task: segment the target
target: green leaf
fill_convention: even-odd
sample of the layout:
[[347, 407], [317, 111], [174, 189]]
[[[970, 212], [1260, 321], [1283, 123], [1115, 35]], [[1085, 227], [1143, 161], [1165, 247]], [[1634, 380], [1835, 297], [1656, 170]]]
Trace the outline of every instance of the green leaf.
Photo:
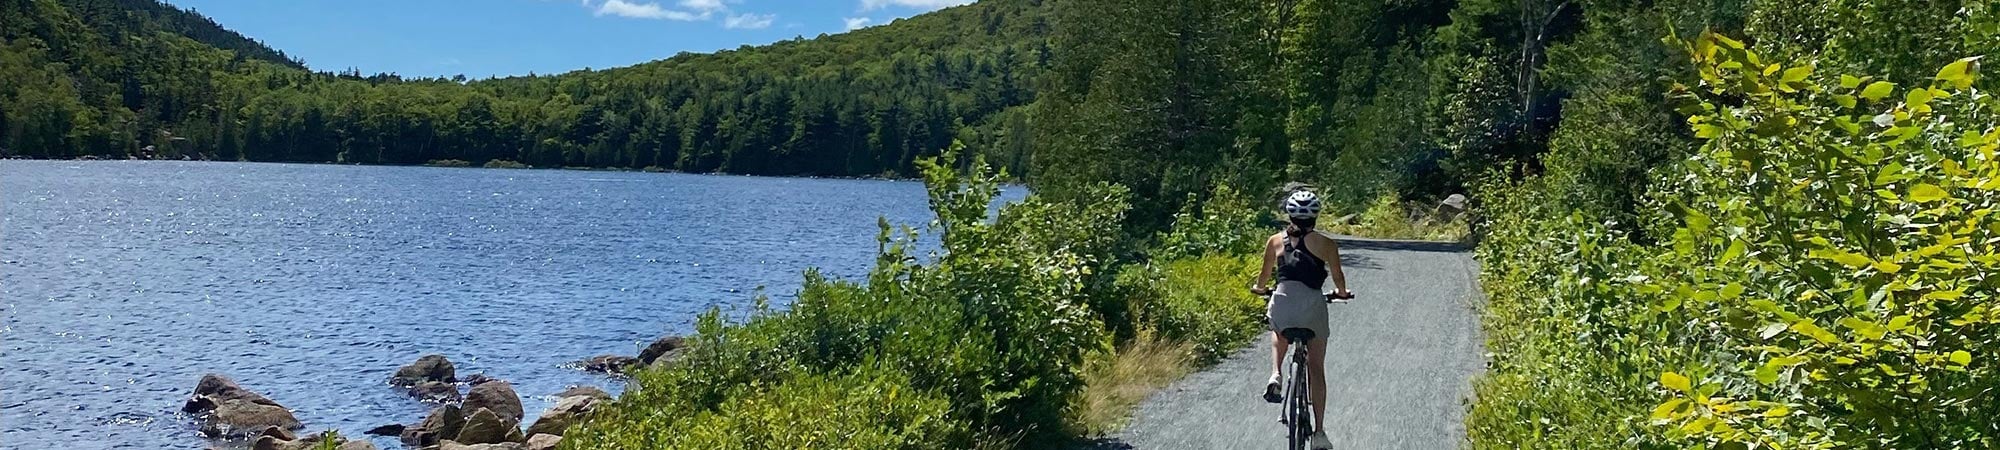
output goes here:
[[1964, 147], [1968, 148], [1977, 147], [1985, 143], [1985, 136], [1978, 132], [1973, 130], [1968, 130], [1963, 132], [1957, 143], [1960, 147]]
[[1710, 34], [1709, 36], [1715, 39], [1716, 42], [1727, 48], [1734, 49], [1744, 49], [1745, 47], [1741, 41], [1735, 40], [1721, 34]]
[[1723, 130], [1721, 127], [1711, 124], [1704, 123], [1693, 126], [1697, 138], [1712, 139], [1720, 136]]
[[1844, 108], [1853, 108], [1857, 105], [1857, 101], [1855, 97], [1850, 95], [1836, 95], [1834, 98], [1837, 104]]
[[1860, 268], [1870, 266], [1873, 262], [1871, 259], [1863, 255], [1858, 254], [1836, 249], [1815, 250], [1811, 255], [1819, 258], [1831, 260], [1851, 268]]
[[1681, 296], [1666, 296], [1658, 307], [1659, 311], [1664, 312], [1671, 312], [1677, 310], [1683, 303]]
[[1933, 97], [1932, 93], [1927, 89], [1919, 88], [1910, 90], [1906, 94], [1905, 102], [1910, 105], [1923, 105], [1928, 103]]
[[1891, 94], [1895, 84], [1887, 81], [1879, 81], [1872, 83], [1861, 92], [1860, 97], [1873, 101], [1882, 99]]
[[1928, 203], [1946, 198], [1949, 194], [1941, 188], [1935, 185], [1927, 183], [1914, 185], [1910, 190], [1908, 196], [1911, 201], [1919, 203]]
[[1760, 366], [1755, 370], [1754, 375], [1755, 379], [1760, 383], [1768, 386], [1775, 384], [1779, 376], [1779, 367], [1769, 363]]
[[1718, 264], [1726, 264], [1743, 255], [1747, 250], [1743, 240], [1732, 239], [1730, 244], [1718, 259]]
[[1731, 283], [1724, 286], [1720, 291], [1721, 297], [1726, 300], [1733, 300], [1740, 297], [1746, 289], [1743, 285], [1736, 283]]
[[1801, 66], [1785, 70], [1779, 81], [1788, 82], [1796, 82], [1805, 80], [1813, 71], [1813, 67], [1809, 66]]
[[1809, 320], [1802, 320], [1793, 324], [1790, 328], [1792, 331], [1800, 333], [1812, 338], [1822, 343], [1837, 343], [1841, 341], [1837, 336], [1814, 324]]
[[1870, 340], [1880, 340], [1886, 333], [1886, 329], [1880, 325], [1875, 323], [1850, 316], [1841, 319], [1839, 323], [1843, 326], [1851, 329]]
[[1653, 420], [1666, 420], [1671, 418], [1674, 412], [1681, 406], [1687, 403], [1687, 399], [1675, 398], [1661, 404], [1654, 408], [1650, 416]]
[[1706, 234], [1710, 229], [1713, 223], [1712, 219], [1703, 212], [1690, 208], [1684, 208], [1684, 219], [1689, 230], [1696, 234]]
[[1971, 362], [1971, 354], [1963, 350], [1962, 350], [1952, 352], [1949, 356], [1950, 361], [1958, 365], [1963, 366], [1969, 365]]
[[1840, 86], [1844, 88], [1853, 89], [1860, 85], [1863, 81], [1863, 80], [1852, 75], [1842, 74], [1840, 77]]
[[1936, 79], [1947, 82], [1960, 89], [1965, 89], [1970, 87], [1976, 77], [1974, 73], [1976, 69], [1976, 61], [1981, 58], [1976, 56], [1961, 59], [1947, 65], [1938, 72]]
[[1933, 300], [1956, 300], [1963, 297], [1964, 293], [1962, 291], [1952, 290], [1946, 291], [1933, 291], [1926, 294], [1921, 298]]
[[1880, 272], [1884, 273], [1893, 274], [1899, 272], [1903, 266], [1899, 264], [1887, 261], [1876, 261], [1871, 266]]
[[1680, 374], [1673, 372], [1665, 372], [1660, 375], [1659, 383], [1664, 387], [1684, 392], [1692, 392], [1691, 381], [1686, 377]]

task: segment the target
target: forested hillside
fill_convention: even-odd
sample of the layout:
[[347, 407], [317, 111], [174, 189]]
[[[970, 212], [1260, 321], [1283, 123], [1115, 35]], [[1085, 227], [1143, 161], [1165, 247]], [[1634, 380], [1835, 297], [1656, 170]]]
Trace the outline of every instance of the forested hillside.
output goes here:
[[1017, 171], [1026, 162], [1027, 118], [1016, 108], [1034, 100], [1033, 82], [1046, 58], [1044, 11], [1038, 0], [993, 0], [852, 32], [707, 54], [686, 54], [633, 67], [475, 81], [307, 72], [285, 55], [217, 27], [205, 18], [148, 0], [3, 0], [0, 39], [0, 155], [36, 157], [129, 156], [264, 161], [418, 164], [436, 160], [511, 161], [538, 166], [618, 167], [761, 174], [909, 175], [915, 158], [961, 138]]

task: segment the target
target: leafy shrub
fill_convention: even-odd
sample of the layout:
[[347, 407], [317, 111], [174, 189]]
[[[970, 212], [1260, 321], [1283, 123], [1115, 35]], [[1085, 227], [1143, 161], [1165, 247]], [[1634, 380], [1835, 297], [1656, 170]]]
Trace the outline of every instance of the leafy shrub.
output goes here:
[[1489, 299], [1486, 330], [1494, 356], [1489, 375], [1479, 381], [1467, 428], [1477, 448], [1993, 448], [2000, 437], [2000, 376], [1992, 362], [2000, 347], [1993, 269], [2000, 266], [2000, 225], [1990, 219], [2000, 187], [1999, 132], [1993, 127], [2000, 104], [1976, 90], [1976, 60], [1955, 62], [1925, 84], [1901, 91], [1885, 80], [1816, 74], [1809, 64], [1769, 63], [1733, 39], [1706, 36], [1686, 46], [1703, 81], [1677, 97], [1695, 135], [1707, 142], [1678, 165], [1654, 169], [1655, 189], [1643, 198], [1637, 227], [1606, 219], [1592, 204], [1610, 196], [1577, 196], [1577, 183], [1598, 183], [1552, 170], [1551, 175], [1484, 187], [1488, 224], [1480, 252]]
[[743, 449], [792, 448], [831, 449], [935, 449], [939, 442], [960, 441], [964, 431], [961, 424], [946, 419], [950, 403], [940, 395], [911, 387], [907, 378], [899, 371], [867, 369], [844, 375], [803, 375], [772, 385], [749, 384], [737, 386], [718, 407], [673, 423], [674, 429], [664, 431], [667, 448]]
[[[1065, 420], [1082, 386], [1080, 371], [1087, 353], [1107, 350], [1100, 318], [1092, 310], [1107, 289], [1117, 234], [1099, 232], [1120, 222], [1126, 207], [1123, 191], [1103, 185], [1087, 188], [1094, 201], [1051, 203], [1034, 196], [1003, 208], [996, 219], [988, 220], [988, 207], [998, 192], [998, 179], [975, 157], [967, 174], [952, 170], [956, 147], [939, 159], [922, 163], [942, 250], [924, 259], [911, 254], [916, 232], [882, 227], [877, 265], [865, 280], [839, 282], [809, 272], [796, 302], [783, 313], [760, 309], [742, 324], [725, 324], [717, 311], [704, 315], [688, 356], [670, 367], [640, 373], [628, 393], [603, 416], [572, 431], [570, 448], [707, 448], [736, 445], [757, 446], [767, 438], [819, 438], [852, 430], [865, 431], [868, 440], [826, 441], [830, 446], [899, 447], [913, 441], [926, 448], [954, 448], [1013, 443], [1028, 447], [1047, 446], [1072, 432]], [[788, 410], [830, 411], [851, 406], [862, 409], [854, 414], [825, 414], [822, 420], [793, 423], [771, 417]], [[910, 392], [906, 399], [872, 403], [864, 393]]]
[[1716, 334], [1721, 354], [1658, 378], [1671, 395], [1652, 414], [1669, 436], [1706, 445], [1740, 444], [1781, 447], [1990, 448], [2000, 445], [2000, 313], [2000, 280], [1990, 275], [2000, 264], [2000, 222], [1990, 218], [2000, 206], [2000, 130], [1994, 129], [2000, 103], [1975, 88], [1977, 58], [1967, 58], [1943, 67], [1932, 81], [1906, 88], [1871, 78], [1815, 76], [1812, 64], [1766, 64], [1740, 42], [1711, 34], [1686, 45], [1703, 80], [1683, 98], [1696, 134], [1708, 140], [1702, 151], [1687, 160], [1668, 200], [1681, 220], [1668, 251], [1654, 259], [1665, 268], [1631, 287], [1658, 300], [1659, 311], [1684, 310], [1688, 332]]
[[1168, 340], [1191, 344], [1197, 363], [1212, 362], [1243, 346], [1260, 329], [1264, 306], [1262, 299], [1249, 293], [1246, 288], [1258, 271], [1261, 260], [1254, 254], [1236, 253], [1211, 255], [1197, 258], [1170, 260], [1129, 266], [1120, 274], [1119, 283], [1130, 287], [1138, 323]]
[[1160, 234], [1151, 256], [1160, 259], [1169, 259], [1204, 256], [1213, 254], [1236, 255], [1257, 253], [1261, 248], [1262, 242], [1255, 231], [1270, 218], [1269, 208], [1259, 208], [1249, 195], [1224, 184], [1218, 184], [1209, 193], [1206, 200], [1200, 200], [1191, 194], [1179, 212], [1174, 215], [1171, 228]]

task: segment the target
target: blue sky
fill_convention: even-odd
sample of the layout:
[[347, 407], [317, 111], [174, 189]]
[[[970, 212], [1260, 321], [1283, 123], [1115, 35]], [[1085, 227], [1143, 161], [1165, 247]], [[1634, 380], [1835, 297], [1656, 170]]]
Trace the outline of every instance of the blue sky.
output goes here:
[[666, 58], [683, 51], [704, 52], [855, 29], [973, 0], [315, 0], [165, 0], [172, 5], [195, 10], [236, 31], [304, 60], [314, 70], [341, 71], [351, 67], [366, 73], [392, 72], [411, 77], [463, 75], [477, 79], [495, 76], [560, 73], [587, 67], [602, 69]]

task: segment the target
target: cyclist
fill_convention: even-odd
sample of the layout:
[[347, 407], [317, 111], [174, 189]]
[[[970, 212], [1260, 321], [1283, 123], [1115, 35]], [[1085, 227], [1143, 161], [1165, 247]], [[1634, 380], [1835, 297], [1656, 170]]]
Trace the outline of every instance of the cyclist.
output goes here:
[[[1319, 198], [1309, 190], [1296, 190], [1284, 200], [1281, 207], [1289, 222], [1284, 230], [1267, 238], [1263, 267], [1252, 290], [1259, 295], [1268, 295], [1267, 314], [1273, 340], [1273, 370], [1264, 394], [1266, 401], [1275, 403], [1281, 401], [1279, 377], [1289, 345], [1277, 332], [1289, 328], [1304, 328], [1313, 331], [1313, 337], [1308, 343], [1309, 396], [1313, 412], [1314, 434], [1309, 438], [1313, 449], [1328, 449], [1332, 446], [1324, 431], [1326, 338], [1329, 334], [1327, 303], [1329, 297], [1339, 299], [1352, 298], [1340, 265], [1339, 251], [1334, 240], [1313, 230], [1321, 205]], [[1329, 293], [1323, 291], [1323, 283], [1331, 279], [1336, 289]], [[1267, 288], [1274, 275], [1276, 287]]]

